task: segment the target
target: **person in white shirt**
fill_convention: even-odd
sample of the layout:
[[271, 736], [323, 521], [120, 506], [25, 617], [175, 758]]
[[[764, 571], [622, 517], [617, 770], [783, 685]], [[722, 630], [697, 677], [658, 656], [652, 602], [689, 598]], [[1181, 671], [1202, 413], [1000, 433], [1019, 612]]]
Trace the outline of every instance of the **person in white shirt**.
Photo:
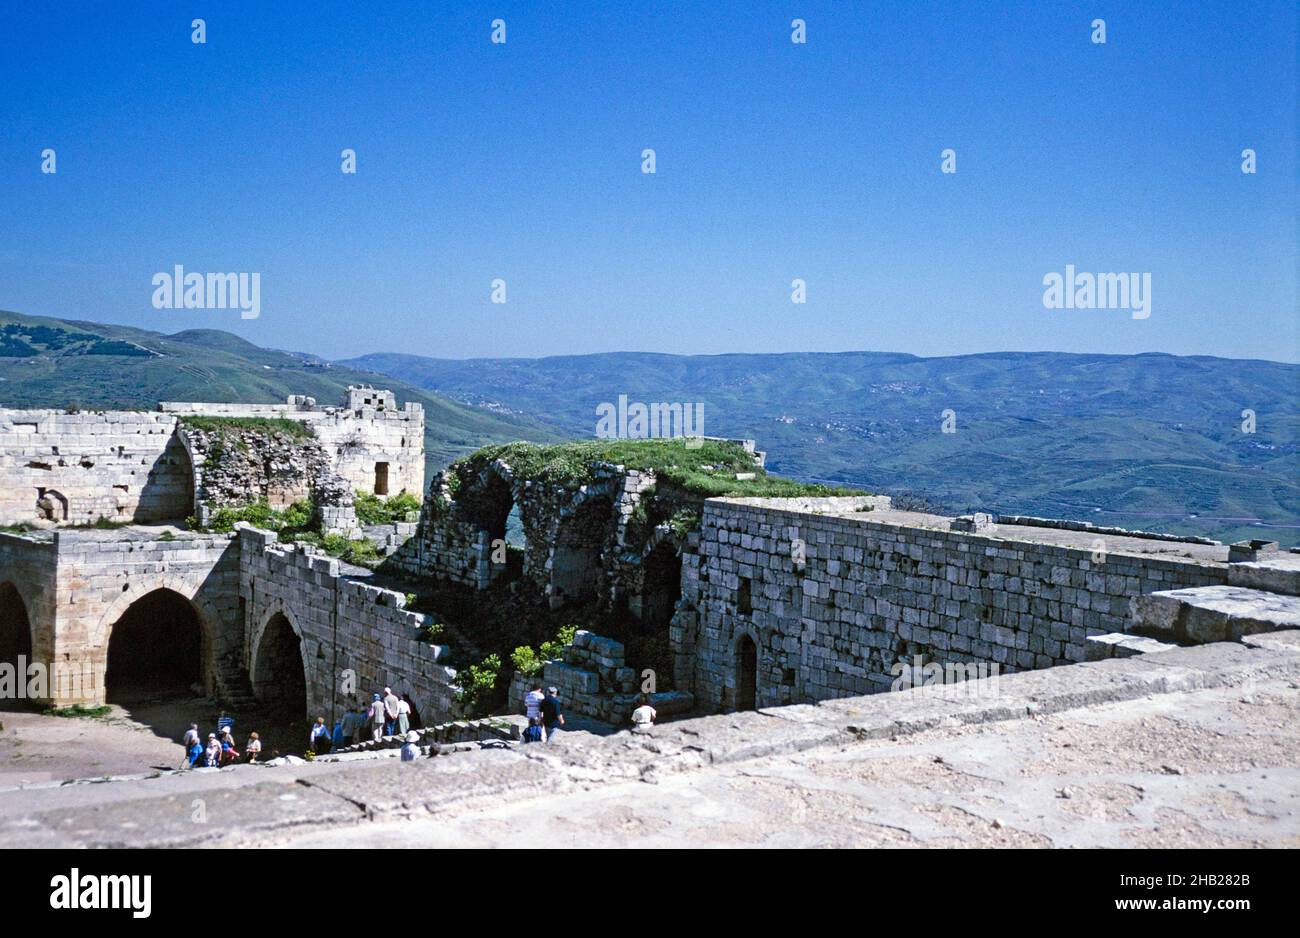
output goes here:
[[530, 721], [541, 716], [541, 704], [545, 697], [543, 692], [541, 683], [537, 681], [525, 697], [525, 702], [526, 715]]
[[248, 740], [245, 751], [247, 755], [247, 759], [250, 764], [256, 763], [262, 749], [262, 745], [258, 732], [252, 732]]
[[648, 695], [643, 694], [639, 705], [632, 714], [633, 731], [639, 733], [649, 733], [658, 714], [650, 704], [650, 699]]
[[379, 694], [374, 694], [370, 709], [373, 733], [373, 739], [377, 742], [383, 737], [385, 725], [385, 710], [383, 702]]
[[410, 731], [410, 718], [411, 708], [409, 703], [404, 699], [398, 699], [397, 712], [398, 733], [404, 736]]

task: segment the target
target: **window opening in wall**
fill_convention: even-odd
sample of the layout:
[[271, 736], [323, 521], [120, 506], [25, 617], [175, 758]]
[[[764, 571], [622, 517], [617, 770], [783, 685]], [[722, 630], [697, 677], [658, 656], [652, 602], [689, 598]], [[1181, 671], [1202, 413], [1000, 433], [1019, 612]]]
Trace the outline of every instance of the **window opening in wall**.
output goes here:
[[375, 465], [375, 477], [374, 494], [379, 495], [389, 495], [389, 463], [385, 462], [377, 462]]

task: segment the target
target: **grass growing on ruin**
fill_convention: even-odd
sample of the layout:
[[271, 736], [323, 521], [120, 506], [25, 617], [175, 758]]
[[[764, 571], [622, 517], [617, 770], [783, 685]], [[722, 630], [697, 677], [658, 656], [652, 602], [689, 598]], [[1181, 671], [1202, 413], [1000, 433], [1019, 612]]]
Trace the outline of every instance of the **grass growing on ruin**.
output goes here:
[[[863, 495], [861, 490], [798, 482], [771, 475], [756, 465], [752, 456], [740, 444], [724, 441], [704, 441], [692, 448], [684, 438], [636, 440], [599, 440], [540, 445], [519, 442], [485, 447], [449, 465], [453, 493], [498, 458], [510, 466], [517, 477], [575, 488], [595, 480], [599, 463], [611, 463], [633, 469], [653, 471], [659, 479], [699, 496], [793, 497], [802, 496]], [[735, 475], [753, 473], [754, 479], [737, 479]]]
[[199, 430], [219, 436], [223, 436], [243, 430], [253, 431], [265, 435], [280, 433], [298, 441], [306, 440], [312, 437], [311, 431], [305, 422], [284, 418], [251, 418], [187, 416], [181, 418], [181, 424], [184, 428]]
[[418, 515], [421, 503], [417, 497], [406, 492], [402, 492], [385, 498], [358, 490], [355, 494], [355, 510], [359, 522], [364, 525], [376, 525], [406, 522], [412, 514]]

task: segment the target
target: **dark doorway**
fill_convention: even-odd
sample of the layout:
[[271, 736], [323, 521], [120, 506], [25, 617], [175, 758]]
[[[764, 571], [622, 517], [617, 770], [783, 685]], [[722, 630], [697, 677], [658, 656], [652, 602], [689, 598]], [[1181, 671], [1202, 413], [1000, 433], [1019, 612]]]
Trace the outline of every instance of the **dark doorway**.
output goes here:
[[743, 635], [736, 645], [737, 668], [736, 675], [736, 710], [755, 710], [757, 703], [757, 648], [754, 642], [748, 635]]
[[[32, 661], [32, 639], [29, 620], [25, 604], [13, 583], [6, 582], [0, 585], [0, 663], [11, 664], [14, 669], [15, 692], [20, 687], [25, 688], [28, 674], [27, 667]], [[18, 693], [13, 700], [0, 700], [0, 707], [14, 706], [18, 708], [31, 705], [31, 701], [26, 700], [25, 693]], [[20, 656], [24, 659], [22, 668], [18, 668]]]
[[374, 494], [385, 496], [389, 494], [389, 463], [385, 462], [377, 462], [375, 465], [375, 477]]
[[105, 682], [108, 702], [127, 702], [190, 695], [192, 686], [203, 684], [203, 632], [197, 612], [189, 600], [177, 593], [165, 588], [149, 593], [134, 602], [112, 628], [108, 649]]
[[253, 690], [258, 701], [272, 717], [289, 721], [301, 720], [306, 714], [307, 706], [305, 672], [300, 639], [283, 613], [276, 613], [267, 623], [258, 646], [252, 678]]
[[663, 541], [655, 547], [645, 559], [643, 585], [640, 597], [640, 616], [642, 625], [647, 629], [666, 629], [672, 618], [677, 603], [681, 596], [681, 558], [675, 545], [668, 541]]

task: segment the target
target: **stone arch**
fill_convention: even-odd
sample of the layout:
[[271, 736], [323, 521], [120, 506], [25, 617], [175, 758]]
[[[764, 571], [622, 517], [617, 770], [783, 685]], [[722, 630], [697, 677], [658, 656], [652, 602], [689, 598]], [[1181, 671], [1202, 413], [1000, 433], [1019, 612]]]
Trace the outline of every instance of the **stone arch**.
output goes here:
[[15, 664], [20, 656], [24, 657], [29, 663], [32, 659], [33, 643], [33, 635], [29, 611], [30, 605], [14, 582], [6, 580], [0, 583], [0, 662]]
[[195, 685], [205, 687], [210, 677], [210, 630], [203, 622], [203, 615], [192, 599], [173, 589], [159, 587], [136, 596], [109, 625], [103, 650], [104, 668], [102, 682], [105, 700], [132, 700], [144, 696], [187, 694]]
[[303, 634], [295, 618], [278, 600], [265, 613], [253, 637], [250, 650], [249, 673], [254, 696], [262, 706], [288, 719], [297, 720], [306, 716], [309, 702], [307, 687], [306, 658], [303, 652]]
[[752, 710], [757, 708], [759, 697], [759, 669], [758, 665], [759, 647], [757, 636], [752, 629], [744, 629], [739, 631], [733, 642], [733, 656], [735, 664], [734, 710]]
[[605, 488], [592, 486], [580, 493], [557, 520], [550, 560], [550, 585], [553, 605], [589, 599], [599, 591], [602, 573], [601, 560], [605, 543], [615, 523], [614, 500]]
[[649, 629], [666, 628], [675, 612], [676, 605], [681, 597], [681, 578], [682, 560], [680, 548], [675, 539], [671, 537], [660, 536], [655, 538], [641, 560], [640, 589], [633, 602], [633, 611], [639, 618], [643, 626]]
[[133, 577], [128, 588], [110, 602], [98, 622], [91, 644], [96, 649], [93, 660], [95, 685], [101, 690], [96, 696], [99, 702], [105, 702], [109, 650], [115, 627], [133, 606], [142, 599], [161, 590], [175, 594], [188, 602], [193, 611], [200, 632], [199, 681], [209, 693], [215, 688], [215, 669], [214, 648], [222, 620], [220, 613], [203, 593], [201, 585], [183, 577], [167, 574], [148, 577]]

